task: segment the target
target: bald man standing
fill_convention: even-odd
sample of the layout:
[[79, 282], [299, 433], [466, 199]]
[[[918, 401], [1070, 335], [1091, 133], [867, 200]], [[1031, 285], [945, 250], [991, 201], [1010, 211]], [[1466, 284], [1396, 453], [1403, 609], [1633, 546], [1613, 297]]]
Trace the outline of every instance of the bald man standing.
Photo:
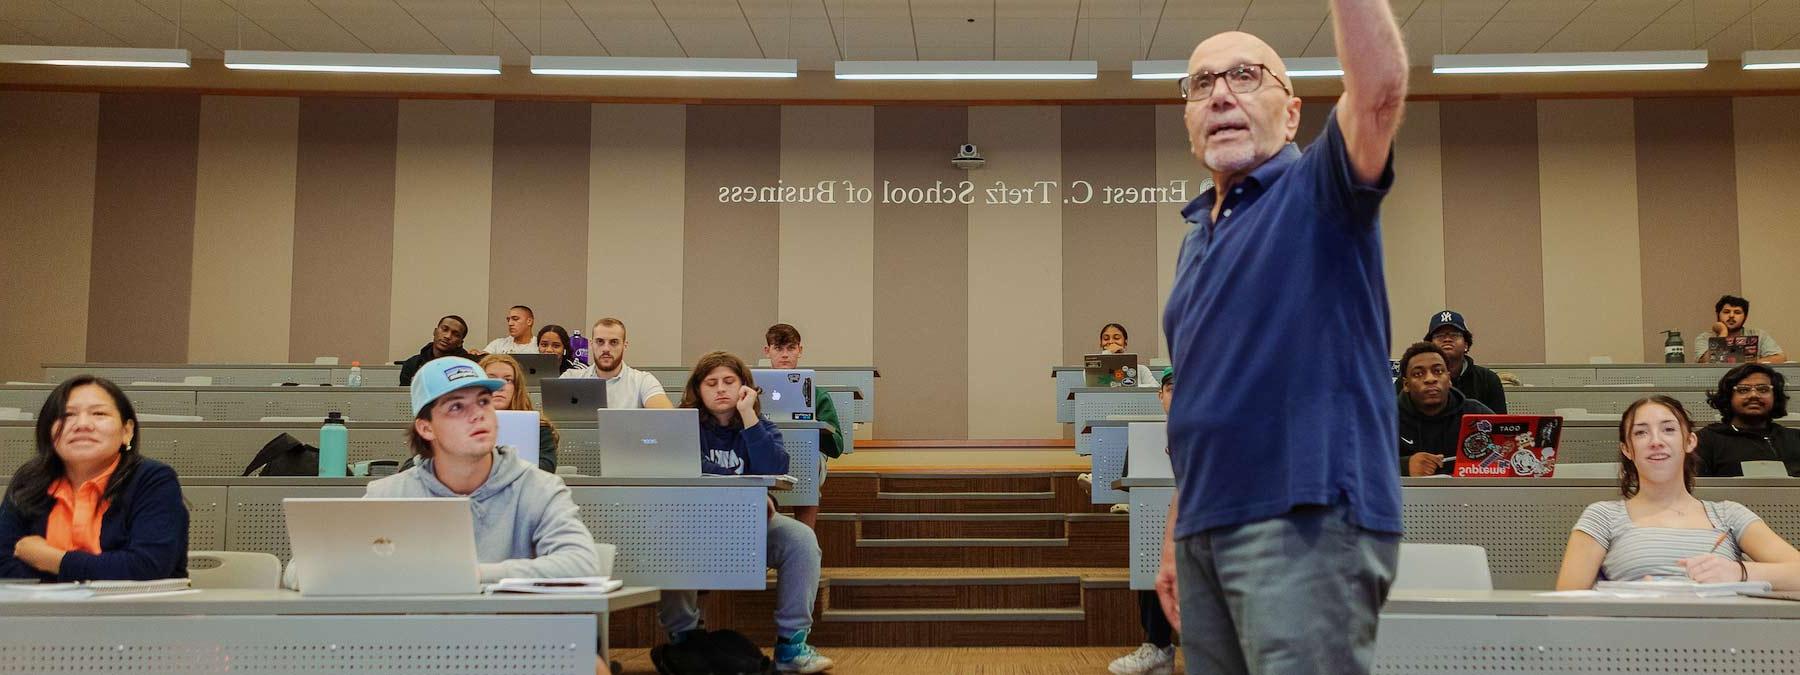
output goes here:
[[[1303, 153], [1294, 143], [1303, 104], [1293, 93], [1282, 58], [1257, 37], [1237, 32], [1217, 34], [1196, 46], [1180, 85], [1191, 148], [1216, 185], [1181, 211], [1190, 225], [1163, 320], [1176, 372], [1188, 373], [1174, 395], [1168, 428], [1177, 484], [1157, 585], [1166, 610], [1181, 633], [1188, 673], [1367, 673], [1371, 667], [1379, 613], [1395, 574], [1401, 528], [1401, 499], [1391, 440], [1397, 432], [1388, 362], [1389, 322], [1377, 211], [1392, 181], [1391, 146], [1402, 117], [1408, 66], [1401, 36], [1387, 0], [1331, 0], [1330, 7], [1345, 89], [1315, 142]], [[1241, 330], [1245, 319], [1333, 336], [1327, 348], [1302, 359], [1292, 359], [1290, 344]], [[1228, 378], [1211, 364], [1234, 363]]]

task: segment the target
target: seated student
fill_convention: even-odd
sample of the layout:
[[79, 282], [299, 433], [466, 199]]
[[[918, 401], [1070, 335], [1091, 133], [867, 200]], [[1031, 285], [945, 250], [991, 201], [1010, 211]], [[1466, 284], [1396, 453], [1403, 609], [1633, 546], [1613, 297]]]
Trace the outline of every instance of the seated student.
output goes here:
[[[510, 577], [574, 577], [599, 575], [599, 562], [591, 534], [578, 517], [578, 510], [563, 479], [519, 460], [510, 447], [496, 446], [497, 426], [492, 394], [506, 386], [502, 380], [482, 377], [480, 367], [472, 360], [450, 357], [427, 362], [411, 386], [411, 405], [416, 418], [405, 434], [411, 452], [425, 459], [416, 467], [368, 483], [365, 498], [467, 497], [471, 499], [480, 582], [489, 583]], [[284, 572], [284, 585], [296, 587], [298, 576], [294, 564]]]
[[143, 457], [135, 409], [122, 391], [110, 380], [81, 374], [64, 381], [50, 392], [35, 421], [36, 452], [12, 477], [0, 506], [0, 578], [36, 578], [43, 581], [144, 580], [187, 577], [189, 515], [175, 471], [163, 463]]
[[559, 355], [558, 370], [559, 375], [578, 366], [570, 347], [570, 341], [568, 331], [559, 325], [551, 324], [538, 330], [537, 337], [538, 353]]
[[590, 344], [590, 358], [592, 363], [574, 368], [562, 374], [564, 378], [599, 378], [607, 380], [606, 401], [608, 409], [633, 409], [640, 408], [665, 409], [674, 407], [666, 395], [660, 381], [649, 373], [634, 369], [625, 364], [625, 355], [629, 344], [625, 325], [619, 319], [608, 317], [600, 319], [594, 324]]
[[[522, 367], [512, 356], [503, 354], [491, 354], [482, 358], [479, 363], [488, 377], [501, 380], [505, 383], [503, 387], [493, 392], [492, 400], [495, 410], [526, 411], [535, 411], [529, 391], [520, 384], [523, 380]], [[556, 470], [556, 453], [560, 437], [558, 432], [547, 416], [540, 415], [538, 467], [554, 474]]]
[[1677, 577], [1703, 583], [1767, 581], [1777, 590], [1800, 590], [1800, 552], [1772, 531], [1760, 518], [1736, 501], [1701, 501], [1692, 494], [1696, 472], [1695, 437], [1688, 415], [1679, 402], [1667, 396], [1657, 395], [1635, 401], [1623, 414], [1619, 425], [1622, 499], [1592, 503], [1585, 509], [1569, 538], [1556, 586], [1560, 590], [1590, 589], [1597, 580], [1639, 580], [1656, 577]]
[[[826, 459], [840, 457], [845, 446], [845, 434], [832, 397], [820, 392], [815, 398], [815, 416], [818, 421], [828, 426], [827, 431], [821, 435], [819, 450], [823, 456], [818, 464], [819, 472], [816, 483], [822, 488], [827, 472]], [[763, 353], [769, 359], [771, 369], [800, 369], [800, 359], [804, 351], [801, 336], [797, 329], [790, 324], [778, 323], [766, 330]], [[819, 505], [794, 506], [794, 518], [811, 528], [816, 528]]]
[[1495, 372], [1477, 364], [1468, 354], [1473, 345], [1473, 336], [1460, 313], [1448, 309], [1432, 315], [1424, 341], [1434, 343], [1443, 352], [1452, 385], [1466, 397], [1479, 401], [1493, 412], [1504, 414], [1507, 410], [1505, 392], [1501, 379]]
[[491, 340], [477, 355], [501, 354], [538, 353], [537, 343], [533, 339], [536, 335], [534, 328], [535, 320], [533, 309], [524, 305], [515, 305], [509, 309], [505, 317], [507, 335]]
[[452, 357], [472, 358], [471, 354], [464, 349], [464, 342], [468, 329], [466, 322], [462, 317], [455, 315], [446, 315], [439, 320], [434, 331], [433, 340], [421, 348], [420, 352], [402, 363], [399, 378], [399, 386], [409, 386], [416, 372], [426, 363], [437, 358]]
[[1704, 332], [1697, 336], [1695, 345], [1696, 363], [1710, 363], [1719, 359], [1710, 349], [1709, 339], [1715, 337], [1758, 337], [1758, 362], [1772, 364], [1784, 363], [1788, 360], [1780, 346], [1772, 336], [1757, 329], [1746, 327], [1750, 301], [1741, 297], [1725, 294], [1715, 304], [1716, 321], [1708, 332]]
[[[1118, 354], [1127, 352], [1128, 342], [1128, 334], [1124, 326], [1118, 323], [1108, 323], [1103, 328], [1100, 334], [1099, 348], [1102, 353]], [[1139, 355], [1136, 381], [1138, 387], [1158, 387], [1157, 383], [1148, 364], [1149, 359], [1147, 355]]]
[[[1134, 652], [1113, 660], [1107, 669], [1115, 675], [1170, 675], [1173, 671], [1175, 656], [1173, 641], [1173, 628], [1155, 591], [1138, 591], [1137, 600], [1141, 625], [1146, 634], [1146, 641]], [[1173, 368], [1165, 368], [1161, 373], [1158, 397], [1166, 416], [1172, 400], [1175, 378]]]
[[[681, 407], [699, 409], [703, 472], [712, 475], [778, 475], [787, 473], [789, 462], [778, 427], [761, 415], [759, 395], [748, 367], [738, 357], [722, 351], [703, 355], [685, 384]], [[779, 638], [774, 648], [777, 670], [784, 673], [817, 673], [830, 668], [833, 662], [806, 643], [820, 576], [822, 555], [813, 530], [793, 519], [775, 512], [772, 499], [768, 504], [766, 563], [777, 571], [775, 621]], [[679, 642], [703, 624], [695, 591], [664, 590], [659, 606], [659, 620], [674, 642]]]
[[1784, 464], [1789, 475], [1800, 477], [1800, 431], [1777, 424], [1773, 421], [1786, 416], [1788, 400], [1784, 375], [1769, 366], [1753, 363], [1740, 365], [1728, 371], [1719, 383], [1717, 391], [1708, 396], [1708, 403], [1720, 412], [1723, 421], [1714, 423], [1698, 431], [1698, 473], [1704, 477], [1734, 477], [1743, 475], [1742, 461], [1778, 461]]
[[1466, 397], [1452, 386], [1443, 351], [1433, 343], [1419, 342], [1408, 348], [1401, 359], [1402, 391], [1398, 396], [1399, 465], [1403, 476], [1425, 476], [1450, 473], [1454, 466], [1455, 449], [1463, 414], [1491, 414], [1491, 410], [1480, 402]]

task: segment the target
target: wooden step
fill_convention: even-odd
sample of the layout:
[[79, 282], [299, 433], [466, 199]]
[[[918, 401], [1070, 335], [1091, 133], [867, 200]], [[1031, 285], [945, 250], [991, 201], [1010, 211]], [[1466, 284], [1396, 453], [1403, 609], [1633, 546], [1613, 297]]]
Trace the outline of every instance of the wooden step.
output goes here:
[[1003, 608], [999, 609], [928, 609], [826, 610], [821, 620], [827, 622], [984, 622], [1007, 621], [1082, 621], [1086, 618], [1081, 608], [1063, 609], [1052, 608], [1046, 609]]
[[1009, 575], [1002, 572], [995, 574], [940, 576], [919, 576], [916, 570], [903, 575], [829, 579], [829, 610], [921, 609], [1080, 609], [1083, 577], [1076, 575]]
[[859, 543], [880, 539], [964, 538], [969, 539], [1060, 539], [1066, 536], [1066, 514], [1044, 513], [1002, 514], [860, 514]]
[[821, 510], [830, 513], [988, 513], [1055, 512], [1070, 513], [1103, 511], [1111, 505], [1092, 505], [1088, 492], [1075, 481], [1076, 472], [1070, 471], [998, 475], [972, 474], [837, 472], [833, 471], [821, 490]]
[[[1128, 560], [1129, 520], [1125, 515], [1077, 513], [1064, 515], [1062, 537], [1007, 538], [979, 537], [870, 537], [860, 534], [873, 523], [860, 520], [873, 514], [827, 514], [821, 514], [817, 531], [826, 566], [831, 567], [1063, 567], [1124, 567]], [[977, 518], [977, 514], [907, 514], [913, 518]], [[980, 521], [973, 520], [953, 525], [950, 519], [936, 525], [907, 525], [911, 527], [949, 528]], [[982, 516], [1013, 514], [978, 514]], [[885, 522], [876, 528], [887, 527]]]

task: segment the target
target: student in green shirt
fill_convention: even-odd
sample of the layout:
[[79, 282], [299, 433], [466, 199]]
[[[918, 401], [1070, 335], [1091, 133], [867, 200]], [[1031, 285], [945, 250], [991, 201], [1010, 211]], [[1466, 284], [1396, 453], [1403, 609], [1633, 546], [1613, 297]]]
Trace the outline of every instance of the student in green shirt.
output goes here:
[[[763, 353], [769, 360], [771, 369], [800, 369], [800, 360], [804, 350], [800, 333], [793, 325], [778, 322], [766, 331]], [[831, 397], [827, 395], [818, 395], [815, 401], [816, 420], [826, 425], [827, 430], [821, 434], [820, 451], [827, 459], [840, 457], [845, 444], [845, 433]], [[795, 506], [794, 518], [814, 529], [820, 506]], [[816, 482], [822, 487], [826, 473], [826, 461], [819, 462], [819, 475]]]

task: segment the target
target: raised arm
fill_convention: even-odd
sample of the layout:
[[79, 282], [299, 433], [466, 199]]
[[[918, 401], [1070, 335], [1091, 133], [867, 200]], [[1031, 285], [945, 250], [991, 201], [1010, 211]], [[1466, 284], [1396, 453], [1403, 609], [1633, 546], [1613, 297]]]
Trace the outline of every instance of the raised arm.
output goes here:
[[1408, 59], [1401, 33], [1387, 0], [1331, 0], [1338, 59], [1343, 69], [1344, 92], [1337, 107], [1337, 117], [1346, 141], [1349, 158], [1358, 182], [1366, 185], [1378, 182], [1388, 162], [1391, 146], [1402, 119], [1408, 74]]

